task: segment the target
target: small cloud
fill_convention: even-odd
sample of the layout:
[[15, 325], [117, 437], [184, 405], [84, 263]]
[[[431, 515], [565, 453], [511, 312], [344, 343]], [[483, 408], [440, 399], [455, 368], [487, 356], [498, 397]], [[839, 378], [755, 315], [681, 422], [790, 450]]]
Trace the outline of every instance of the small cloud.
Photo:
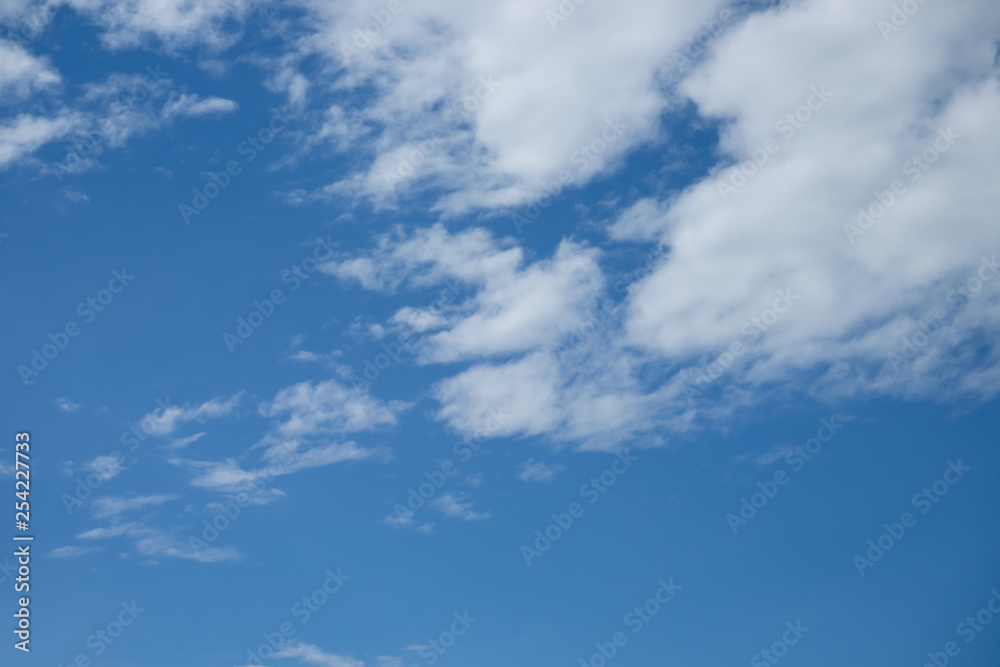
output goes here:
[[52, 404], [54, 405], [62, 412], [70, 413], [79, 410], [82, 406], [81, 404], [72, 402], [66, 397], [60, 397], [52, 400]]
[[150, 494], [152, 495], [130, 497], [108, 496], [95, 498], [92, 502], [92, 513], [95, 518], [102, 518], [117, 517], [126, 512], [149, 506], [157, 506], [180, 497], [173, 494]]
[[84, 465], [85, 469], [95, 472], [106, 482], [116, 476], [125, 469], [121, 464], [122, 460], [121, 455], [116, 453], [118, 455], [105, 455], [97, 457]]
[[170, 181], [173, 176], [173, 171], [161, 166], [158, 166], [153, 169], [153, 173], [158, 173], [162, 175], [164, 181]]
[[163, 114], [165, 118], [186, 117], [195, 117], [214, 114], [225, 114], [233, 112], [239, 107], [235, 101], [217, 97], [201, 98], [196, 95], [182, 94], [164, 105]]
[[549, 465], [541, 461], [536, 462], [533, 458], [530, 458], [520, 465], [517, 475], [518, 479], [525, 482], [552, 482], [558, 473], [566, 469], [560, 465]]
[[146, 433], [156, 436], [165, 437], [170, 436], [177, 427], [184, 423], [228, 416], [235, 411], [242, 396], [241, 392], [228, 398], [216, 397], [198, 406], [187, 404], [183, 406], [169, 406], [158, 408], [144, 416], [140, 421], [140, 425]]
[[280, 650], [274, 654], [274, 658], [295, 658], [304, 663], [318, 665], [322, 667], [365, 667], [364, 662], [345, 656], [325, 652], [316, 646], [299, 642], [291, 642], [282, 646]]
[[767, 466], [782, 459], [793, 450], [791, 445], [774, 445], [768, 451], [759, 455], [754, 459], [754, 463], [758, 466]]
[[172, 448], [178, 449], [186, 447], [204, 436], [206, 432], [200, 432], [189, 436], [172, 440], [167, 445]]
[[89, 547], [67, 546], [57, 548], [45, 555], [50, 558], [67, 559], [78, 558], [90, 553], [96, 553], [103, 550], [99, 547]]
[[478, 472], [474, 474], [468, 475], [463, 479], [464, 483], [474, 487], [478, 487], [482, 485], [484, 481], [484, 476], [482, 472]]
[[487, 512], [477, 512], [470, 509], [474, 503], [462, 496], [451, 493], [446, 493], [430, 502], [430, 506], [439, 511], [447, 517], [456, 518], [465, 521], [483, 521], [491, 518], [491, 513]]
[[418, 525], [414, 522], [415, 512], [407, 508], [401, 508], [384, 518], [383, 523], [393, 528], [402, 529], [406, 528], [414, 530], [421, 533], [428, 534], [432, 532], [433, 528], [433, 523], [425, 523]]
[[66, 188], [63, 192], [65, 198], [73, 203], [89, 203], [89, 198], [83, 191], [73, 188]]

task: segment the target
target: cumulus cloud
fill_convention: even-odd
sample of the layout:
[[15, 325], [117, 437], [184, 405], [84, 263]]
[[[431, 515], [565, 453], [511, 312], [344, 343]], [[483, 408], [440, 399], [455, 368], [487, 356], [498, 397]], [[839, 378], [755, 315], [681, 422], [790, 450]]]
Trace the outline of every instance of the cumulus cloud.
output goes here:
[[[545, 5], [517, 2], [471, 4], [448, 0], [430, 3], [410, 3], [382, 29], [371, 19], [369, 4], [356, 0], [336, 4], [307, 0], [302, 3], [308, 25], [291, 54], [275, 60], [273, 80], [293, 99], [321, 97], [332, 88], [366, 88], [368, 103], [353, 114], [375, 137], [366, 147], [365, 167], [344, 179], [316, 189], [319, 193], [373, 198], [377, 203], [391, 202], [401, 193], [430, 189], [440, 194], [436, 208], [447, 213], [515, 205], [532, 199], [564, 173], [572, 184], [581, 184], [614, 165], [625, 152], [656, 134], [661, 111], [671, 102], [659, 79], [664, 69], [672, 66], [671, 56], [716, 17], [724, 3], [652, 3], [628, 0], [610, 5], [594, 3], [579, 6], [564, 22], [553, 22]], [[325, 66], [318, 71], [308, 71], [309, 85], [302, 85], [303, 63], [314, 63], [316, 55]], [[373, 38], [363, 35], [366, 24], [375, 25]], [[593, 49], [595, 43], [609, 43], [613, 48]]]
[[[521, 248], [477, 228], [451, 234], [439, 226], [380, 237], [371, 253], [337, 259], [326, 272], [374, 291], [440, 285], [447, 278], [469, 288], [471, 296], [431, 306], [410, 302], [386, 324], [414, 334], [420, 362], [472, 362], [434, 387], [442, 421], [470, 435], [500, 406], [512, 415], [493, 435], [542, 435], [604, 450], [652, 428], [681, 429], [730, 417], [732, 411], [806, 383], [808, 394], [821, 400], [864, 394], [983, 399], [1000, 390], [1000, 357], [993, 341], [1000, 319], [996, 255], [1000, 250], [996, 158], [1000, 142], [996, 39], [1000, 16], [986, 0], [956, 7], [926, 4], [898, 30], [885, 29], [891, 8], [858, 1], [805, 0], [762, 6], [711, 39], [697, 61], [676, 72], [668, 91], [635, 88], [616, 97], [638, 101], [631, 126], [649, 129], [642, 112], [668, 113], [690, 101], [700, 121], [719, 128], [715, 167], [683, 189], [638, 197], [614, 214], [607, 230], [611, 242], [642, 242], [666, 248], [665, 258], [609, 308], [594, 309], [607, 284], [596, 253], [566, 238], [552, 259], [525, 264]], [[519, 117], [545, 159], [520, 144], [521, 130], [507, 131], [494, 151], [474, 152], [517, 98], [505, 96], [524, 82], [506, 71], [501, 89], [477, 110], [462, 156], [476, 156], [477, 206], [501, 208], [521, 198], [501, 195], [484, 173], [518, 173], [526, 179], [548, 178], [564, 137], [581, 138], [574, 123], [552, 139], [529, 107]], [[386, 49], [397, 40], [420, 35], [400, 19], [398, 35], [384, 34], [348, 65], [348, 73], [401, 67]], [[589, 5], [556, 25], [557, 41], [583, 36], [600, 11]], [[437, 206], [448, 211], [461, 209], [463, 180], [456, 178]], [[417, 178], [426, 193], [446, 191], [429, 177], [443, 164], [430, 160]], [[411, 110], [440, 93], [423, 87], [406, 98]], [[665, 65], [665, 56], [643, 52], [659, 65], [639, 67], [643, 78]], [[558, 84], [538, 98], [558, 110]], [[599, 68], [596, 81], [578, 86], [589, 94], [604, 89]], [[634, 147], [646, 131], [624, 136], [621, 146]], [[386, 92], [409, 78], [405, 72], [384, 85]], [[386, 139], [382, 156], [403, 145]], [[605, 174], [614, 164], [602, 159], [596, 168]], [[583, 341], [566, 349], [568, 334]]]
[[316, 383], [304, 382], [280, 390], [274, 399], [259, 406], [260, 413], [265, 416], [283, 418], [276, 424], [276, 431], [280, 436], [290, 438], [313, 435], [355, 432], [396, 423], [396, 412], [401, 406], [388, 406], [374, 398], [361, 388], [347, 388], [334, 379]]
[[0, 94], [5, 103], [9, 103], [12, 99], [23, 98], [36, 91], [56, 86], [62, 79], [58, 72], [51, 67], [47, 60], [33, 55], [20, 45], [5, 39], [0, 39]]
[[[632, 344], [674, 361], [721, 349], [739, 337], [743, 323], [766, 308], [776, 290], [791, 288], [801, 299], [754, 347], [744, 376], [753, 385], [787, 380], [796, 372], [818, 373], [813, 389], [825, 395], [875, 391], [909, 395], [931, 392], [938, 397], [990, 393], [1000, 389], [996, 346], [973, 353], [983, 336], [998, 325], [996, 283], [973, 295], [955, 286], [968, 284], [1000, 248], [1000, 230], [995, 221], [1000, 134], [994, 119], [1000, 110], [995, 41], [1000, 18], [990, 2], [971, 2], [960, 6], [927, 4], [899, 30], [883, 36], [877, 21], [887, 19], [891, 7], [857, 1], [814, 0], [775, 6], [758, 14], [714, 44], [710, 59], [679, 86], [705, 116], [723, 121], [720, 167], [667, 202], [639, 201], [611, 226], [613, 236], [653, 235], [670, 247], [670, 258], [636, 292], [628, 307], [627, 337]], [[892, 363], [915, 335], [922, 349], [916, 359]]]
[[368, 289], [396, 288], [404, 284], [414, 287], [445, 285], [454, 280], [472, 289], [467, 298], [448, 304], [422, 308], [403, 307], [393, 318], [393, 323], [415, 333], [429, 332], [419, 340], [420, 357], [423, 362], [445, 362], [522, 352], [554, 343], [583, 321], [584, 312], [593, 306], [602, 286], [602, 275], [598, 263], [598, 251], [568, 240], [562, 242], [551, 259], [526, 262], [523, 250], [507, 240], [497, 240], [483, 228], [474, 228], [451, 234], [441, 224], [406, 235], [402, 231], [380, 237], [376, 248], [367, 256], [349, 257], [323, 265], [324, 271], [339, 278], [356, 281]]

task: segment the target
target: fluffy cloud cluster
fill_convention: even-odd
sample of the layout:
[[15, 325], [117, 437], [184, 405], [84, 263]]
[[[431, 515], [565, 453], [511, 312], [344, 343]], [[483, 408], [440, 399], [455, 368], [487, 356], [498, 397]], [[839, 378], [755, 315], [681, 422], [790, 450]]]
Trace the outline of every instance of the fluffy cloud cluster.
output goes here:
[[[503, 330], [495, 315], [515, 308], [523, 294], [544, 294], [553, 276], [544, 268], [588, 252], [567, 239], [553, 258], [515, 270], [523, 289], [506, 294], [480, 282], [466, 312], [437, 312], [425, 317], [419, 344], [423, 361], [471, 360], [473, 365], [436, 385], [441, 418], [467, 434], [481, 427], [489, 409], [501, 407], [514, 415], [499, 433], [574, 439], [589, 447], [611, 447], [622, 437], [656, 426], [684, 428], [696, 419], [714, 419], [794, 385], [821, 400], [877, 394], [979, 399], [1000, 389], [1000, 359], [992, 340], [1000, 322], [998, 196], [1000, 130], [994, 121], [1000, 108], [995, 56], [1000, 14], [992, 3], [914, 4], [902, 15], [890, 4], [810, 0], [762, 8], [710, 41], [703, 61], [679, 79], [674, 100], [633, 91], [614, 94], [664, 114], [673, 103], [692, 102], [701, 117], [719, 125], [718, 164], [705, 177], [664, 197], [641, 197], [617, 214], [607, 229], [611, 241], [655, 243], [667, 249], [667, 258], [629, 293], [590, 339], [598, 342], [566, 354], [557, 342], [586, 318], [605, 282], [599, 267], [587, 272], [585, 299], [554, 289], [536, 302], [537, 310], [559, 314], [533, 331], [524, 316], [503, 337], [507, 347], [492, 347], [487, 332]], [[336, 262], [329, 271], [370, 288], [401, 284], [410, 275], [416, 285], [458, 275], [446, 268], [450, 252], [470, 271], [502, 256], [521, 257], [517, 246], [462, 243], [486, 237], [481, 229], [446, 235], [437, 231], [437, 245], [382, 239], [374, 253]], [[489, 126], [504, 114], [484, 104], [471, 131], [487, 169], [516, 173], [524, 182], [547, 177], [566, 153], [554, 142], [584, 136], [572, 122], [558, 133], [538, 121], [531, 103], [499, 94], [489, 103], [519, 105], [519, 117], [552, 162], [529, 159], [516, 129], [491, 146]], [[458, 202], [465, 195], [494, 208], [518, 201], [471, 187], [440, 200]], [[607, 94], [602, 69], [586, 70], [584, 57], [567, 69], [593, 76], [581, 89]], [[357, 68], [404, 66], [376, 45]], [[582, 8], [557, 27], [558, 40], [567, 37], [587, 15]], [[664, 64], [663, 56], [645, 53], [644, 78]], [[560, 86], [536, 98], [560, 108]], [[395, 323], [413, 321], [418, 306], [397, 312]], [[408, 80], [402, 75], [388, 77], [387, 90]], [[434, 230], [417, 230], [412, 239], [432, 238]]]
[[[605, 202], [612, 213], [599, 249], [566, 234], [544, 257], [480, 227], [450, 230], [441, 224], [378, 235], [373, 250], [340, 256], [324, 272], [373, 291], [409, 291], [418, 296], [379, 327], [410, 339], [419, 364], [461, 364], [433, 387], [441, 419], [464, 434], [477, 432], [496, 409], [510, 414], [496, 435], [540, 435], [602, 449], [660, 426], [681, 429], [794, 386], [820, 399], [879, 394], [946, 398], [991, 396], [1000, 388], [1000, 359], [993, 341], [1000, 321], [996, 256], [1000, 251], [998, 211], [997, 42], [1000, 12], [990, 0], [960, 3], [805, 0], [777, 3], [537, 3], [521, 0], [476, 4], [445, 0], [386, 3], [301, 1], [271, 29], [278, 50], [254, 59], [266, 71], [266, 85], [304, 109], [297, 151], [348, 151], [350, 169], [334, 182], [304, 182], [291, 201], [340, 197], [402, 207], [413, 194], [446, 218], [469, 212], [502, 213], [531, 200], [556, 181], [564, 192], [616, 171], [636, 148], [658, 142], [672, 162], [675, 143], [665, 130], [676, 122], [719, 129], [712, 168], [679, 186], [666, 168]], [[0, 169], [48, 143], [86, 129], [98, 128], [112, 147], [175, 118], [233, 111], [235, 102], [166, 89], [158, 94], [155, 114], [142, 116], [120, 105], [129, 78], [116, 74], [89, 86], [80, 101], [45, 114], [21, 113], [0, 121]], [[160, 48], [222, 51], [235, 42], [253, 8], [244, 2], [170, 2], [74, 0], [69, 7], [100, 27], [105, 45], [118, 50], [153, 41]], [[277, 438], [318, 462], [359, 458], [371, 450], [328, 439], [369, 426], [390, 424], [397, 409], [334, 383], [286, 388], [263, 412], [277, 420], [262, 444], [265, 463]], [[0, 89], [15, 96], [53, 94], [62, 76], [24, 45], [3, 42]], [[665, 249], [667, 256], [625, 292], [611, 291], [610, 255], [633, 242]], [[218, 461], [200, 479], [252, 477], [260, 467]], [[454, 299], [428, 304], [421, 289], [455, 285]], [[25, 20], [7, 6], [0, 20]]]

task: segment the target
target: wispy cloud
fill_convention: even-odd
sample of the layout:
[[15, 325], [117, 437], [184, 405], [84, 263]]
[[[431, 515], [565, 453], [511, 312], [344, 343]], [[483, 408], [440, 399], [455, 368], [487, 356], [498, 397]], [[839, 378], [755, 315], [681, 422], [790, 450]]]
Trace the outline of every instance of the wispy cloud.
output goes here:
[[102, 540], [124, 536], [130, 539], [137, 555], [155, 561], [161, 558], [169, 558], [195, 561], [205, 563], [236, 563], [244, 557], [242, 553], [232, 547], [206, 547], [198, 549], [168, 530], [148, 525], [140, 520], [92, 529], [78, 534], [76, 538], [84, 540]]
[[93, 518], [116, 518], [125, 513], [153, 506], [158, 506], [181, 497], [175, 494], [154, 494], [142, 496], [125, 497], [117, 496], [106, 496], [94, 498], [91, 504], [91, 510]]
[[103, 550], [99, 547], [64, 546], [54, 549], [46, 554], [47, 557], [59, 559], [69, 559], [78, 558], [91, 553], [98, 553]]
[[170, 436], [179, 426], [192, 421], [200, 422], [210, 419], [218, 418], [230, 415], [235, 412], [242, 397], [242, 391], [228, 398], [217, 397], [199, 405], [170, 406], [158, 408], [146, 415], [140, 420], [140, 424], [147, 433], [161, 437]]
[[429, 502], [430, 506], [439, 511], [447, 517], [453, 518], [457, 518], [464, 521], [483, 521], [491, 518], [491, 513], [487, 512], [476, 512], [471, 509], [475, 502], [468, 500], [466, 496], [452, 493], [446, 493]]
[[75, 412], [81, 408], [81, 404], [72, 402], [66, 397], [60, 397], [52, 400], [53, 405], [55, 405], [59, 411], [68, 413]]
[[169, 447], [176, 449], [181, 449], [195, 442], [205, 435], [206, 432], [201, 432], [188, 436], [171, 440], [168, 444]]
[[534, 458], [530, 458], [520, 465], [517, 474], [517, 478], [525, 482], [550, 482], [554, 480], [558, 473], [566, 469], [561, 465], [550, 465], [540, 461], [535, 461]]
[[304, 663], [324, 667], [365, 667], [365, 662], [345, 656], [325, 652], [316, 646], [300, 642], [289, 642], [273, 655], [277, 658], [294, 658]]

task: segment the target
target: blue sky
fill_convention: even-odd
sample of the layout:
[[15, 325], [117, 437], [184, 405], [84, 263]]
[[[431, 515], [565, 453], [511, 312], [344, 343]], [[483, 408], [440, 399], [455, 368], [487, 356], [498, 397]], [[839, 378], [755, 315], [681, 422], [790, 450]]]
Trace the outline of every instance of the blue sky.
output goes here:
[[[8, 439], [0, 445], [0, 477], [13, 488], [14, 432], [32, 433], [32, 652], [3, 647], [5, 665], [410, 667], [414, 665], [842, 665], [994, 665], [1000, 652], [1000, 545], [996, 532], [1000, 301], [997, 210], [1000, 10], [986, 0], [947, 4], [809, 0], [785, 3], [467, 2], [68, 1], [0, 4], [0, 125], [3, 393]], [[0, 556], [4, 609], [16, 608], [11, 555]]]

